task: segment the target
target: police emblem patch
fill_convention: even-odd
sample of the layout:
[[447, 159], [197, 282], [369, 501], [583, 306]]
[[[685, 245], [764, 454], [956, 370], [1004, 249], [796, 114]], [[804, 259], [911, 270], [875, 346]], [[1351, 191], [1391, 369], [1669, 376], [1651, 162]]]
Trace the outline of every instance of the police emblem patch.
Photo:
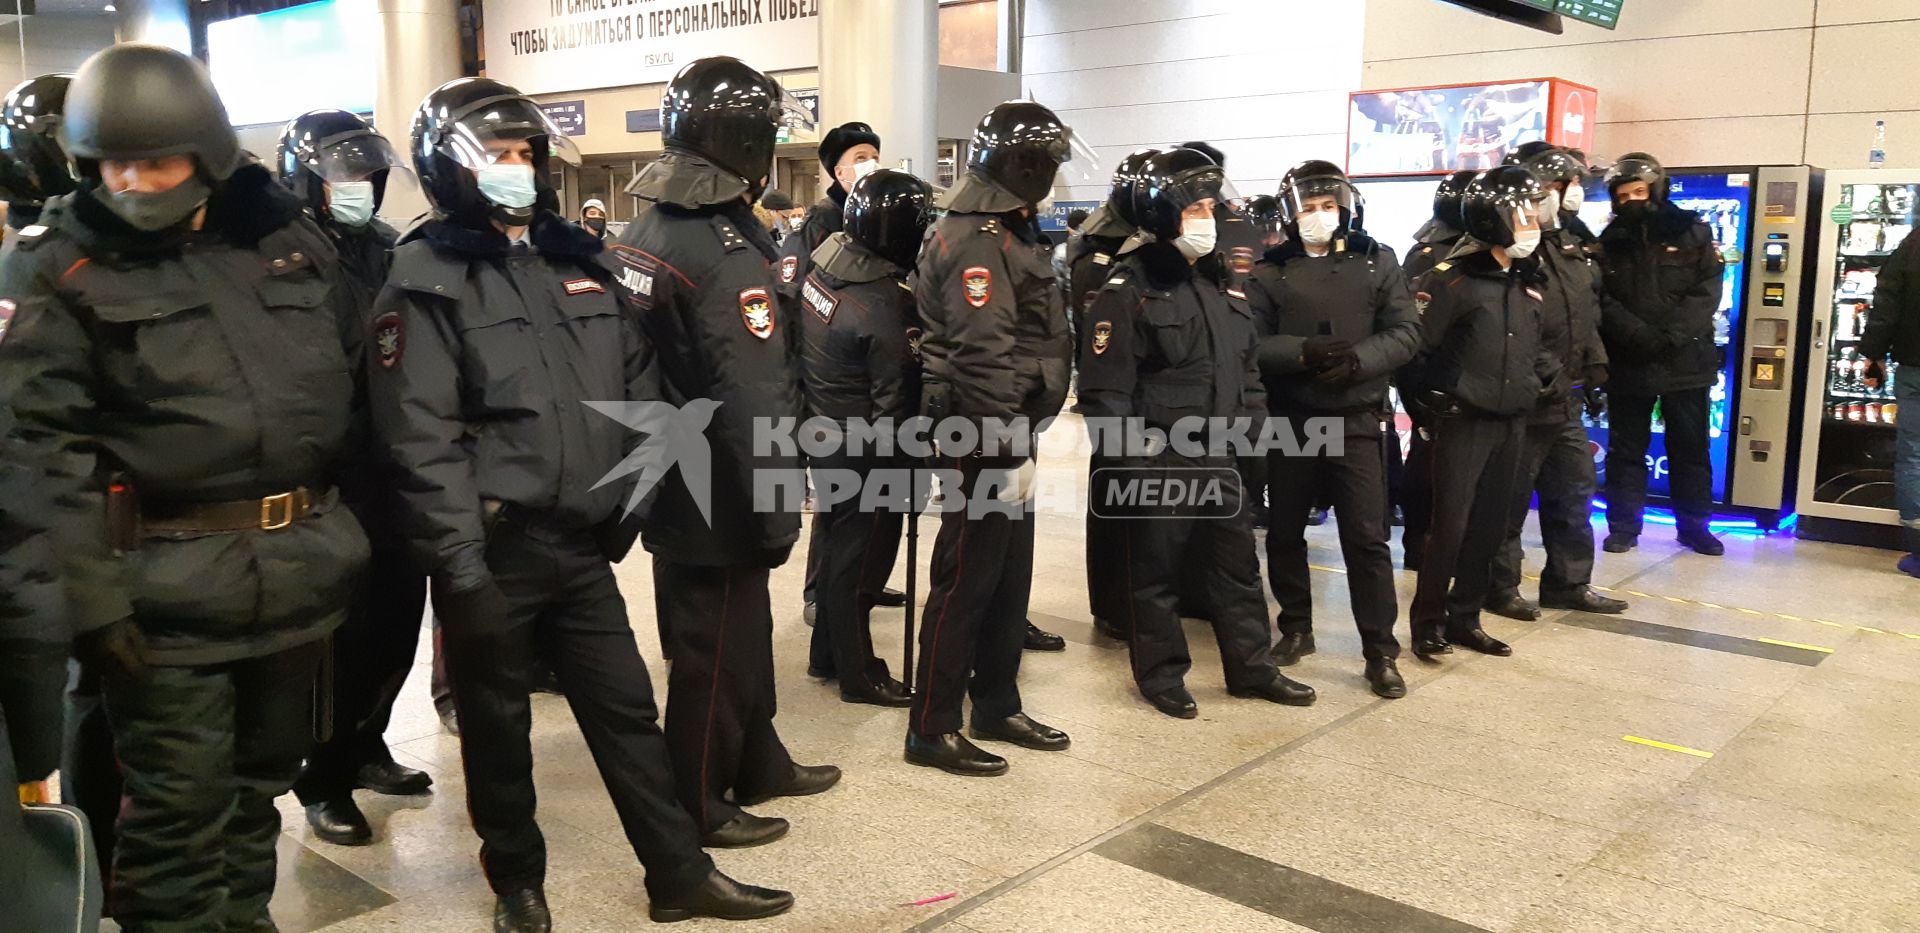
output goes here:
[[780, 278], [783, 283], [791, 283], [795, 280], [797, 272], [797, 257], [788, 256], [782, 259], [780, 265]]
[[749, 333], [763, 341], [771, 337], [775, 326], [772, 301], [768, 291], [764, 288], [754, 287], [741, 290], [739, 300], [743, 322]]
[[1110, 345], [1112, 330], [1112, 323], [1105, 321], [1095, 322], [1092, 332], [1092, 350], [1097, 355], [1105, 354]]
[[982, 265], [965, 269], [961, 275], [968, 303], [975, 308], [983, 307], [990, 301], [991, 287], [991, 271]]
[[1243, 247], [1236, 247], [1231, 250], [1229, 261], [1230, 268], [1234, 274], [1243, 276], [1251, 274], [1254, 266], [1254, 252], [1251, 248]]
[[923, 338], [923, 333], [921, 329], [916, 327], [911, 327], [906, 330], [907, 343], [910, 356], [917, 362], [921, 360], [921, 345]]
[[391, 369], [400, 362], [404, 354], [404, 324], [400, 313], [391, 311], [380, 315], [373, 321], [371, 330], [376, 352], [383, 368]]
[[1431, 295], [1423, 291], [1415, 293], [1413, 297], [1416, 313], [1421, 316], [1425, 315], [1431, 300]]

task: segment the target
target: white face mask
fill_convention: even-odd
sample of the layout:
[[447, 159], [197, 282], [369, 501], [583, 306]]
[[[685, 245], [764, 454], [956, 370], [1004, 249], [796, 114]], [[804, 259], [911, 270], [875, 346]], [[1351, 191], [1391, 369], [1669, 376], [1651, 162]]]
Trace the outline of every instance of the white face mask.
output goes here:
[[1313, 213], [1302, 215], [1298, 222], [1301, 238], [1308, 246], [1323, 248], [1331, 244], [1341, 227], [1341, 216], [1339, 211], [1317, 211]]
[[1546, 197], [1539, 205], [1539, 222], [1542, 230], [1558, 230], [1558, 217], [1562, 207], [1561, 194], [1557, 191], [1549, 189]]
[[880, 168], [880, 163], [876, 160], [863, 160], [855, 162], [852, 168], [854, 176], [856, 182]]
[[1577, 212], [1584, 203], [1584, 187], [1577, 183], [1570, 183], [1562, 199], [1562, 209], [1571, 212]]
[[797, 232], [803, 229], [805, 222], [805, 216], [803, 216], [789, 218], [788, 223], [789, 227], [792, 231]]
[[335, 221], [344, 226], [356, 228], [364, 226], [370, 221], [376, 208], [375, 187], [371, 181], [332, 183], [328, 185], [328, 212]]
[[1189, 260], [1195, 260], [1211, 254], [1215, 251], [1217, 240], [1216, 222], [1212, 216], [1202, 218], [1187, 219], [1182, 222], [1181, 235], [1172, 242], [1175, 248]]
[[1506, 248], [1507, 255], [1513, 259], [1525, 259], [1532, 255], [1536, 250], [1541, 240], [1541, 231], [1537, 228], [1516, 231], [1514, 244]]

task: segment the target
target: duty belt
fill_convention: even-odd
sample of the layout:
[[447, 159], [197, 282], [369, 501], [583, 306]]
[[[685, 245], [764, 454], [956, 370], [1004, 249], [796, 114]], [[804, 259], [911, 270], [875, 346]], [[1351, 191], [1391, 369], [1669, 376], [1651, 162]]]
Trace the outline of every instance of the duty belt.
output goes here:
[[327, 496], [326, 492], [316, 494], [305, 486], [262, 498], [219, 503], [167, 503], [149, 504], [142, 510], [141, 525], [143, 533], [201, 532], [208, 533], [256, 530], [272, 531], [287, 528], [295, 522], [309, 517]]

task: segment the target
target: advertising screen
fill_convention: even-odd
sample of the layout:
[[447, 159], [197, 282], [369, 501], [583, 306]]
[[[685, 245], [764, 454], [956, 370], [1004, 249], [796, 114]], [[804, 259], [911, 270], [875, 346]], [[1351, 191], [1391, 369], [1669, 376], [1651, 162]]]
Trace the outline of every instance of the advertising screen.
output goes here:
[[1431, 176], [1357, 179], [1355, 185], [1364, 200], [1365, 212], [1364, 227], [1367, 234], [1382, 244], [1392, 248], [1403, 263], [1414, 244], [1414, 234], [1432, 217], [1433, 195], [1441, 179]]
[[[1724, 263], [1722, 297], [1715, 318], [1715, 342], [1722, 350], [1721, 371], [1709, 395], [1709, 450], [1713, 468], [1713, 495], [1716, 502], [1726, 501], [1727, 473], [1731, 444], [1730, 427], [1734, 417], [1734, 369], [1738, 364], [1739, 348], [1733, 345], [1733, 336], [1740, 332], [1740, 314], [1744, 304], [1745, 263], [1752, 222], [1752, 176], [1747, 173], [1699, 173], [1676, 169], [1672, 176], [1671, 195], [1674, 204], [1699, 214], [1711, 227]], [[1648, 454], [1649, 493], [1658, 496], [1668, 496], [1668, 460], [1664, 439], [1664, 425], [1656, 421]], [[1597, 234], [1604, 229], [1611, 217], [1611, 204], [1602, 182], [1588, 182], [1586, 199], [1579, 214]], [[1596, 462], [1604, 479], [1608, 423], [1604, 415], [1598, 421], [1588, 420], [1589, 437], [1593, 440]]]
[[371, 113], [374, 104], [380, 39], [372, 0], [324, 0], [280, 10], [212, 22], [207, 25], [209, 72], [235, 126], [284, 122], [313, 109], [336, 108], [358, 113]]

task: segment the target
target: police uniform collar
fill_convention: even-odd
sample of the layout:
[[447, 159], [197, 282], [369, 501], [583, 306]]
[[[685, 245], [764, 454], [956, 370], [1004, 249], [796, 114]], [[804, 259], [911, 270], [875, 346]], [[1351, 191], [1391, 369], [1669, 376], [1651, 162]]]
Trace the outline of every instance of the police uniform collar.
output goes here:
[[[410, 231], [404, 239], [423, 238], [452, 251], [474, 258], [504, 258], [509, 254], [511, 243], [505, 234], [492, 227], [477, 229], [458, 225], [436, 217]], [[528, 236], [534, 248], [543, 255], [587, 259], [602, 251], [605, 245], [597, 236], [549, 211], [540, 210], [529, 225]]]
[[[1350, 231], [1344, 238], [1335, 240], [1329, 247], [1328, 255], [1337, 258], [1344, 258], [1348, 255], [1370, 255], [1376, 247], [1376, 241], [1362, 231]], [[1306, 258], [1310, 255], [1307, 251], [1303, 242], [1296, 239], [1289, 239], [1267, 250], [1263, 258], [1272, 265], [1280, 266], [1294, 259]]]
[[700, 155], [681, 149], [668, 149], [660, 158], [643, 169], [625, 189], [627, 193], [643, 200], [694, 209], [713, 206], [739, 200], [749, 192], [749, 186], [746, 180]]
[[1414, 235], [1415, 242], [1429, 245], [1454, 243], [1465, 233], [1438, 218], [1430, 218]]
[[827, 195], [836, 207], [843, 209], [848, 196], [848, 193], [836, 178], [827, 190]]
[[1193, 278], [1195, 274], [1195, 268], [1171, 243], [1151, 242], [1141, 246], [1133, 255], [1147, 283], [1156, 290], [1168, 290]]
[[1113, 240], [1116, 246], [1135, 233], [1135, 228], [1117, 215], [1108, 205], [1103, 203], [1096, 208], [1082, 224], [1082, 236], [1086, 238], [1103, 238]]
[[812, 255], [814, 266], [834, 277], [850, 284], [861, 284], [889, 277], [904, 278], [907, 272], [871, 251], [844, 232], [837, 232], [830, 235]]
[[975, 171], [967, 171], [960, 179], [938, 202], [937, 206], [951, 213], [1009, 213], [1033, 206], [988, 177]]

